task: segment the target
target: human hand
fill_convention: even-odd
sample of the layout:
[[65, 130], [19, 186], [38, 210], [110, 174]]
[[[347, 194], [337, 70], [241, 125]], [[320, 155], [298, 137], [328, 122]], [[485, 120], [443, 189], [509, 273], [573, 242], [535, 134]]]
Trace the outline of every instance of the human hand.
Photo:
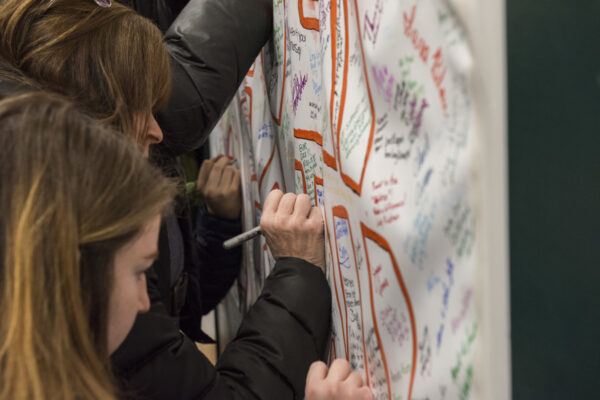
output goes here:
[[373, 396], [370, 388], [363, 384], [363, 380], [359, 373], [350, 369], [350, 364], [344, 359], [336, 359], [328, 370], [326, 364], [320, 361], [313, 363], [310, 368], [307, 377], [305, 393], [305, 400], [372, 400]]
[[225, 156], [218, 156], [212, 159], [206, 160], [202, 163], [197, 180], [196, 187], [204, 197], [207, 207], [208, 212], [220, 218], [234, 219], [239, 217], [241, 211], [242, 203], [240, 181], [241, 183], [240, 171], [236, 168], [230, 165], [231, 159]]
[[325, 267], [324, 244], [324, 231], [322, 214], [318, 208], [311, 206], [309, 195], [303, 194], [298, 195], [291, 193], [284, 194], [277, 189], [270, 192], [264, 203], [260, 224], [262, 232], [275, 259], [286, 257], [296, 257], [316, 265], [324, 271]]

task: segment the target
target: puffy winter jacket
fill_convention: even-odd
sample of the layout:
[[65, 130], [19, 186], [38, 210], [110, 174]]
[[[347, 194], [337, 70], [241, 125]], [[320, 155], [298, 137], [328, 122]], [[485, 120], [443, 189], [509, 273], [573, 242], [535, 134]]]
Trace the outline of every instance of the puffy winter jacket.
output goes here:
[[[164, 141], [158, 146], [162, 154], [179, 155], [200, 147], [230, 102], [251, 65], [272, 33], [272, 0], [191, 0], [183, 7], [186, 0], [122, 0], [120, 2], [133, 8], [156, 23], [165, 33], [165, 43], [171, 58], [172, 78], [172, 94], [169, 104], [156, 116], [164, 135]], [[170, 23], [176, 15], [176, 21]]]
[[[160, 338], [164, 346], [147, 353], [148, 358], [144, 364], [131, 363], [132, 368], [115, 372], [128, 383], [125, 394], [127, 398], [157, 399], [303, 399], [305, 379], [310, 363], [323, 357], [327, 349], [327, 342], [330, 326], [330, 292], [323, 274], [317, 267], [296, 258], [280, 259], [267, 279], [261, 295], [245, 317], [234, 340], [226, 347], [215, 368], [188, 337], [176, 329], [176, 321], [165, 319], [146, 324], [143, 318], [138, 323], [154, 338]], [[140, 336], [137, 346], [147, 348], [144, 336]], [[153, 304], [149, 314], [156, 312], [165, 313]]]

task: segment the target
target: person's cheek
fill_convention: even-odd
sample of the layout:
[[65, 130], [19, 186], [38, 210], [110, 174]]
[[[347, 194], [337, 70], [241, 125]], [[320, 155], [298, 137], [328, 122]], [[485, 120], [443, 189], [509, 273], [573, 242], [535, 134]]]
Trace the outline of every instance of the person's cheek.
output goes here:
[[138, 312], [145, 312], [149, 311], [150, 307], [150, 301], [147, 290], [146, 277], [144, 273], [139, 281], [138, 288], [138, 299], [139, 303]]

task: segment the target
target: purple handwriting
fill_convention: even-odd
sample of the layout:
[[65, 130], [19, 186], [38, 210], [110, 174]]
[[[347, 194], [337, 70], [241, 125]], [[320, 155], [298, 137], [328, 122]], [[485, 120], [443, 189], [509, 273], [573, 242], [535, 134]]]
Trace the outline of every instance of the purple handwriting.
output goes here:
[[471, 301], [472, 294], [472, 290], [471, 289], [467, 289], [463, 297], [462, 302], [462, 308], [460, 313], [457, 317], [452, 320], [451, 324], [453, 333], [456, 333], [456, 331], [465, 317], [469, 306]]
[[299, 102], [301, 98], [302, 93], [307, 82], [307, 75], [302, 76], [300, 73], [300, 78], [297, 74], [293, 78], [293, 86], [292, 91], [293, 109], [295, 115], [297, 108]]
[[383, 325], [388, 333], [391, 337], [393, 342], [398, 344], [400, 346], [409, 339], [410, 332], [408, 320], [405, 314], [402, 313], [398, 316], [397, 310], [388, 305], [385, 309], [380, 312], [380, 317]]
[[375, 45], [380, 26], [383, 9], [383, 0], [377, 0], [375, 3], [375, 8], [372, 13], [371, 19], [366, 11], [365, 14], [365, 19], [363, 31], [364, 31], [364, 38], [370, 40]]
[[391, 103], [394, 92], [394, 88], [395, 80], [392, 74], [388, 70], [386, 66], [378, 67], [374, 65], [372, 67], [372, 71], [377, 87], [382, 93], [387, 103]]

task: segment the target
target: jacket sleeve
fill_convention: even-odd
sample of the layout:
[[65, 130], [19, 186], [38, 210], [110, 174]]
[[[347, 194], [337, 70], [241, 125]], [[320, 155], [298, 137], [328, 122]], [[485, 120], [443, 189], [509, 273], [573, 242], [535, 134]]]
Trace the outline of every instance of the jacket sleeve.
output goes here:
[[306, 374], [311, 363], [325, 356], [330, 327], [330, 292], [325, 277], [318, 268], [299, 259], [288, 258], [279, 260], [266, 282], [260, 297], [243, 320], [235, 339], [227, 346], [215, 369], [190, 339], [176, 329], [173, 321], [164, 316], [159, 303], [154, 304], [150, 312], [139, 316], [134, 328], [146, 333], [139, 338], [143, 341], [132, 345], [154, 350], [146, 353], [143, 364], [136, 362], [132, 357], [119, 354], [120, 348], [113, 356], [113, 364], [118, 376], [123, 380], [125, 397], [151, 399], [205, 399], [209, 400], [226, 399], [303, 399]]
[[204, 204], [198, 211], [194, 240], [198, 254], [200, 268], [199, 279], [203, 315], [207, 313], [215, 307], [227, 293], [240, 273], [242, 258], [242, 245], [226, 251], [223, 247], [223, 242], [228, 239], [241, 233], [241, 219], [230, 220], [219, 218], [209, 214]]
[[120, 3], [133, 9], [141, 15], [153, 21], [158, 27], [164, 33], [187, 2], [187, 0], [116, 0]]
[[230, 102], [249, 68], [272, 33], [272, 0], [190, 0], [176, 18], [165, 35], [165, 42], [171, 59], [172, 77], [172, 92], [170, 100], [166, 108], [157, 114], [157, 119], [165, 134], [163, 142], [159, 145], [161, 153], [174, 156], [190, 151], [202, 145], [210, 132]]
[[[304, 397], [305, 380], [310, 364], [325, 357], [330, 329], [331, 300], [329, 287], [323, 273], [317, 267], [302, 260], [294, 258], [285, 258], [279, 260], [267, 280], [260, 296], [243, 320], [234, 341], [229, 344], [219, 360], [217, 366], [218, 374], [215, 378], [215, 396], [209, 391], [206, 399], [228, 398], [235, 399], [255, 398], [260, 399], [300, 399]], [[229, 388], [230, 392], [229, 397], [220, 397], [216, 394], [222, 394], [219, 384]]]

